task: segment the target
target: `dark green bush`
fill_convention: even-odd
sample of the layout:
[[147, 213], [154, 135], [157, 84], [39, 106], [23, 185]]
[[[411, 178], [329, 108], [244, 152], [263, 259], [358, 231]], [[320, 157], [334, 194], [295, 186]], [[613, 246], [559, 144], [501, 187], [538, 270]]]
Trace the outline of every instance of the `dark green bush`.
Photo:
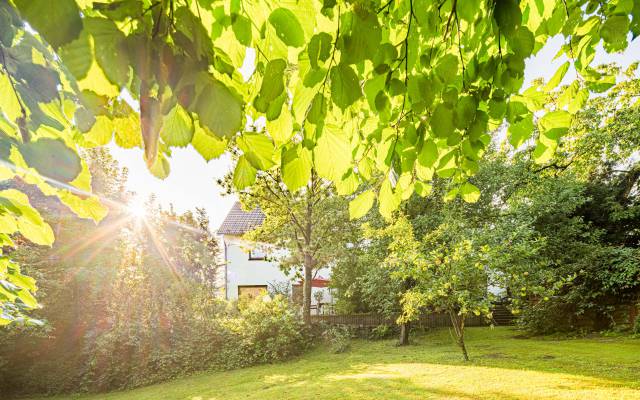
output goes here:
[[225, 367], [232, 368], [260, 363], [265, 363], [283, 360], [300, 354], [311, 345], [310, 336], [295, 310], [284, 296], [278, 294], [272, 298], [268, 296], [248, 301], [240, 301], [237, 313], [228, 316], [221, 322], [228, 336], [227, 355], [232, 357], [225, 361]]
[[388, 325], [379, 325], [372, 329], [369, 335], [369, 339], [374, 340], [381, 340], [390, 338], [396, 334], [394, 327]]

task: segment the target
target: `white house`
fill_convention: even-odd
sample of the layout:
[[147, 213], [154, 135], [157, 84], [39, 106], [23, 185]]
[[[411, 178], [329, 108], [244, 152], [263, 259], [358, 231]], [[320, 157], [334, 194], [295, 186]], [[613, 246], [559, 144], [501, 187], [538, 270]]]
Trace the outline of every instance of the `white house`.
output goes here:
[[[243, 239], [242, 235], [262, 223], [264, 219], [263, 213], [258, 209], [245, 212], [237, 201], [231, 209], [217, 232], [221, 237], [224, 248], [224, 281], [225, 298], [230, 299], [236, 299], [242, 295], [253, 296], [259, 295], [263, 291], [272, 292], [276, 291], [281, 292], [286, 291], [296, 301], [301, 302], [302, 296], [302, 282], [291, 275], [287, 275], [280, 269], [275, 257], [267, 257], [265, 250], [269, 245], [250, 242]], [[330, 268], [323, 268], [318, 271], [312, 281], [312, 312], [317, 313], [329, 312], [333, 303], [331, 289], [327, 287], [330, 275]], [[277, 251], [269, 251], [270, 255], [279, 253]]]

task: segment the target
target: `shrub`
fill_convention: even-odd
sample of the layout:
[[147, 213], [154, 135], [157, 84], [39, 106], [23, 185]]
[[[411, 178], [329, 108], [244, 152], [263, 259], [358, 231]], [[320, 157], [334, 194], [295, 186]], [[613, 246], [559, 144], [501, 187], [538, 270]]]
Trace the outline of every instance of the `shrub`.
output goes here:
[[389, 325], [379, 325], [374, 328], [371, 331], [369, 335], [369, 339], [374, 340], [379, 340], [386, 339], [394, 335], [395, 333], [393, 327]]
[[266, 296], [247, 301], [240, 302], [237, 314], [228, 317], [221, 323], [228, 331], [229, 338], [225, 355], [230, 357], [224, 363], [227, 368], [239, 367], [259, 363], [265, 363], [287, 359], [300, 354], [311, 345], [311, 335], [307, 331], [295, 310], [284, 296], [277, 295], [273, 297]]
[[[74, 356], [64, 356], [56, 347], [38, 357], [35, 362], [23, 361], [13, 356], [10, 363], [0, 351], [0, 393], [22, 394], [33, 393], [57, 393], [73, 391], [88, 391], [93, 392], [123, 389], [146, 385], [203, 370], [230, 369], [283, 360], [300, 354], [310, 347], [312, 337], [302, 323], [296, 311], [283, 296], [267, 297], [233, 303], [212, 298], [203, 290], [201, 294], [195, 289], [191, 291], [192, 302], [175, 304], [159, 317], [140, 313], [130, 318], [117, 317], [121, 310], [113, 310], [101, 329], [89, 330], [69, 348], [62, 349]], [[40, 334], [39, 342], [31, 334], [32, 340], [20, 344], [17, 349], [34, 349], [29, 343], [39, 343], [39, 349], [57, 343]], [[15, 354], [14, 343], [24, 332], [16, 332], [15, 339], [6, 334], [0, 337], [0, 343]]]
[[342, 353], [350, 350], [352, 333], [348, 326], [337, 325], [339, 326], [332, 326], [328, 328], [324, 331], [322, 335], [325, 342], [333, 353]]

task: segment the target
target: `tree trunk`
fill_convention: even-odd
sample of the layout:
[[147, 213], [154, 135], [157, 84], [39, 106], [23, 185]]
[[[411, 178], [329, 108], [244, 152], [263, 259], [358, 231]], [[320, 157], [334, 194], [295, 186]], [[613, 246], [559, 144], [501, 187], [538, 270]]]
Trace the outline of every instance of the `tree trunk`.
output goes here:
[[[400, 335], [398, 345], [401, 346], [409, 345], [410, 322], [406, 322], [400, 325]], [[409, 290], [415, 286], [415, 281], [410, 278], [405, 278], [402, 283], [402, 290], [404, 294]]]
[[450, 310], [449, 313], [452, 324], [454, 330], [456, 343], [460, 348], [462, 352], [464, 361], [469, 361], [469, 358], [464, 341], [464, 316], [460, 316], [456, 311]]
[[404, 346], [409, 345], [410, 321], [405, 323], [400, 324], [400, 333], [398, 345], [400, 346]]
[[312, 278], [313, 262], [312, 258], [309, 254], [305, 254], [304, 261], [304, 270], [303, 293], [303, 312], [302, 310], [304, 325], [310, 325], [311, 321], [311, 306], [312, 284]]

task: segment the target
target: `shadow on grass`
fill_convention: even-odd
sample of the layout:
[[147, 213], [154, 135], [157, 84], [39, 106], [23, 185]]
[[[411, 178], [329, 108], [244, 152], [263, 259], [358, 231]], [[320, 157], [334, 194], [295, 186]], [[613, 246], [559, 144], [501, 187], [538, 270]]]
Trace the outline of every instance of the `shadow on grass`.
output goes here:
[[266, 365], [219, 373], [205, 373], [174, 381], [131, 391], [92, 396], [90, 400], [123, 400], [188, 399], [192, 400], [275, 399], [457, 399], [504, 400], [525, 399], [536, 400], [559, 399], [640, 399], [640, 340], [579, 340], [513, 339], [518, 332], [503, 328], [492, 330], [470, 328], [468, 332], [468, 345], [472, 360], [465, 364], [446, 330], [433, 332], [415, 338], [415, 343], [407, 347], [395, 347], [392, 340], [374, 342], [354, 341], [351, 352], [332, 354], [320, 348], [298, 359], [279, 364]]

